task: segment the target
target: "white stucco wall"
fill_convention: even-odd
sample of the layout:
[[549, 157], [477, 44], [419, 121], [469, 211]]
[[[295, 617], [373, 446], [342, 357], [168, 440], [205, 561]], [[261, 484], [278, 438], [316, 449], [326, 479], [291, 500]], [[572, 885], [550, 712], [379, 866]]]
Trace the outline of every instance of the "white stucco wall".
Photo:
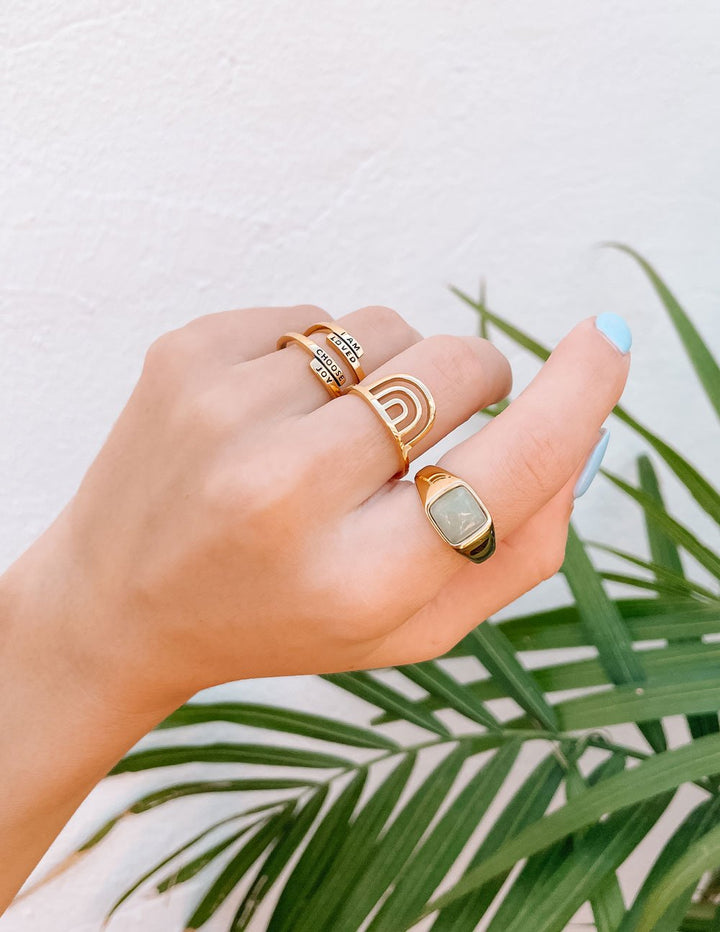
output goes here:
[[[235, 306], [312, 301], [336, 314], [371, 302], [394, 305], [424, 332], [471, 332], [474, 318], [445, 288], [451, 282], [472, 291], [484, 275], [493, 307], [551, 345], [581, 317], [609, 309], [625, 314], [634, 330], [633, 367], [624, 401], [637, 416], [661, 430], [705, 472], [717, 476], [718, 440], [707, 403], [698, 393], [672, 331], [645, 282], [627, 258], [594, 247], [608, 238], [630, 242], [653, 260], [685, 302], [706, 338], [719, 350], [720, 230], [720, 7], [711, 0], [497, 2], [278, 2], [271, 0], [176, 2], [5, 0], [0, 15], [0, 565], [6, 565], [42, 530], [72, 492], [135, 381], [146, 345], [159, 333], [200, 314]], [[201, 801], [124, 827], [93, 858], [12, 909], [0, 921], [2, 932], [95, 931], [110, 900], [170, 842], [188, 836], [209, 806]], [[165, 900], [136, 899], [111, 924], [111, 932], [180, 930], [198, 886], [190, 884]], [[611, 508], [617, 500], [601, 479], [577, 508], [577, 522], [590, 536], [607, 538], [618, 521], [623, 539], [637, 545], [641, 531], [637, 514]], [[99, 788], [79, 812], [44, 863], [49, 866], [139, 787], [134, 777]], [[307, 679], [241, 684], [235, 692], [314, 708], [325, 687]], [[629, 470], [639, 444], [615, 424], [606, 462], [616, 470]], [[523, 354], [499, 339], [514, 363], [516, 393], [535, 369]], [[671, 483], [668, 495], [694, 527], [710, 530]], [[554, 582], [526, 601], [533, 606], [559, 592]], [[225, 929], [226, 912], [207, 928]]]

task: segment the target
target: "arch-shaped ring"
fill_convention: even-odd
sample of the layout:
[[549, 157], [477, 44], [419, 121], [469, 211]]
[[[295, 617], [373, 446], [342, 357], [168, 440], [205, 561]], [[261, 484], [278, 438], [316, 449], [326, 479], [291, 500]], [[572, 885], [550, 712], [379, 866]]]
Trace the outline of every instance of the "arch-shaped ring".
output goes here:
[[[395, 442], [400, 456], [401, 464], [400, 468], [393, 478], [400, 478], [408, 473], [409, 467], [409, 454], [413, 446], [426, 435], [434, 423], [436, 411], [434, 399], [428, 388], [418, 379], [413, 376], [401, 373], [383, 377], [369, 384], [349, 386], [348, 392], [356, 393], [366, 401], [380, 418]], [[399, 407], [400, 413], [393, 416], [391, 409]]]

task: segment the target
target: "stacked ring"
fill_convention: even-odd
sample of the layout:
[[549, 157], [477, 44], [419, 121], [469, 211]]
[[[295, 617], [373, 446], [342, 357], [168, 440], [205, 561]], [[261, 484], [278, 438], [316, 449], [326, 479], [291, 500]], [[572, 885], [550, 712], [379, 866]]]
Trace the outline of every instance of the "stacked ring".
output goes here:
[[293, 341], [312, 357], [308, 367], [324, 386], [333, 399], [347, 391], [347, 377], [343, 368], [328, 351], [309, 338], [312, 333], [324, 332], [327, 344], [335, 348], [348, 363], [357, 381], [364, 378], [365, 374], [359, 360], [363, 353], [363, 349], [359, 342], [345, 330], [330, 322], [322, 322], [311, 325], [304, 333], [288, 332], [279, 337], [276, 346], [280, 350]]
[[360, 358], [363, 354], [363, 350], [359, 342], [343, 329], [330, 322], [321, 322], [312, 325], [303, 332], [307, 337], [316, 332], [325, 332], [327, 343], [335, 347], [344, 357], [355, 373], [358, 382], [365, 378], [365, 374], [360, 362]]
[[[411, 449], [431, 428], [435, 418], [435, 402], [429, 390], [418, 378], [404, 374], [394, 374], [364, 385], [351, 385], [347, 391], [356, 393], [366, 401], [379, 417], [391, 435], [397, 446], [401, 462], [400, 470], [392, 478], [400, 478], [408, 473], [409, 467], [409, 454]], [[394, 415], [390, 413], [393, 408], [400, 410]]]
[[428, 519], [441, 538], [458, 552], [474, 563], [482, 563], [494, 553], [496, 546], [496, 539], [493, 522], [490, 512], [475, 491], [463, 480], [440, 467], [431, 465], [420, 469], [415, 476], [415, 483]]
[[346, 381], [346, 376], [342, 369], [332, 356], [304, 334], [289, 331], [277, 340], [277, 349], [282, 349], [292, 341], [305, 350], [312, 358], [309, 364], [311, 370], [322, 383], [332, 398], [341, 396], [343, 386]]

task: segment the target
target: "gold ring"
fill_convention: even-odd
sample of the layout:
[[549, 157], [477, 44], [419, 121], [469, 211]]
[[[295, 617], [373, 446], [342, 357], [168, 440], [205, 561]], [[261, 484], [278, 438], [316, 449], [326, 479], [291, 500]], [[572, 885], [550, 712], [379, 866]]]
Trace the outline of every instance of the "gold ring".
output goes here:
[[307, 336], [319, 331], [326, 333], [326, 341], [341, 353], [351, 367], [356, 376], [358, 382], [366, 377], [360, 361], [364, 351], [360, 343], [344, 329], [330, 322], [320, 322], [314, 324], [303, 332]]
[[346, 377], [341, 367], [329, 353], [304, 334], [289, 331], [279, 338], [276, 345], [278, 350], [293, 342], [303, 348], [312, 358], [309, 364], [311, 370], [333, 398], [338, 397], [342, 394], [342, 388], [346, 381]]
[[492, 555], [497, 547], [493, 520], [487, 507], [468, 483], [451, 473], [437, 466], [430, 465], [419, 470], [415, 477], [415, 483], [429, 521], [441, 538], [458, 552], [474, 563], [482, 563]]
[[[431, 428], [435, 418], [435, 402], [429, 390], [418, 378], [404, 374], [394, 374], [363, 385], [351, 385], [347, 391], [356, 393], [365, 400], [379, 416], [396, 443], [401, 461], [401, 468], [392, 478], [399, 478], [407, 474], [409, 467], [409, 454], [411, 449]], [[399, 409], [396, 414], [390, 414], [393, 408]]]

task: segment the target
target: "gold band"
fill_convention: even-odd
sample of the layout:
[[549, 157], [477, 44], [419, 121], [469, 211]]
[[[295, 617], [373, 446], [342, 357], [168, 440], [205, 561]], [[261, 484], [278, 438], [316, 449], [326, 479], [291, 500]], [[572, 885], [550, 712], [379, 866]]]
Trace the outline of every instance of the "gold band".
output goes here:
[[[411, 449], [431, 428], [435, 418], [435, 402], [429, 390], [418, 378], [404, 374], [394, 374], [363, 385], [351, 385], [347, 390], [361, 396], [378, 415], [390, 433], [397, 446], [401, 462], [400, 470], [392, 478], [399, 478], [407, 474], [409, 467], [409, 454]], [[399, 408], [399, 414], [393, 415], [389, 412], [394, 408]]]
[[493, 520], [487, 507], [468, 483], [451, 473], [437, 466], [430, 465], [419, 470], [415, 477], [415, 483], [429, 521], [441, 538], [458, 552], [474, 563], [482, 563], [492, 555], [497, 547]]
[[325, 333], [327, 343], [341, 353], [351, 367], [358, 382], [366, 377], [360, 361], [364, 351], [360, 343], [344, 329], [330, 322], [320, 322], [312, 325], [303, 332], [307, 336], [317, 332]]
[[346, 381], [346, 377], [342, 369], [332, 356], [304, 334], [293, 332], [289, 332], [282, 335], [277, 342], [277, 349], [282, 349], [291, 342], [295, 343], [312, 357], [309, 366], [312, 371], [333, 398], [340, 396], [344, 385]]

